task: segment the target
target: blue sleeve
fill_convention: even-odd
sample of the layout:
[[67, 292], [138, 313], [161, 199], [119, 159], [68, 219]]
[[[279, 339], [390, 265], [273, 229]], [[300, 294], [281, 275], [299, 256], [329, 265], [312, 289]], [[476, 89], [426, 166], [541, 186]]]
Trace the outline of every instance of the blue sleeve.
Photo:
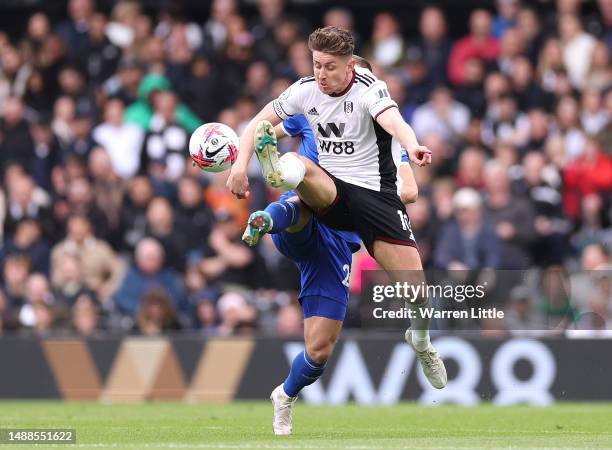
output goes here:
[[303, 114], [299, 114], [291, 117], [283, 121], [283, 127], [286, 132], [289, 136], [294, 137], [301, 136], [303, 132], [304, 127], [309, 125], [307, 121]]

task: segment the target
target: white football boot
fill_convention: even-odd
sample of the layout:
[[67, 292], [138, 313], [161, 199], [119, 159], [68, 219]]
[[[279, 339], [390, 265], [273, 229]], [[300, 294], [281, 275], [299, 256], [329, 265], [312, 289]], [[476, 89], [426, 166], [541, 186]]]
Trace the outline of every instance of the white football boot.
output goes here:
[[273, 430], [275, 435], [290, 435], [292, 432], [292, 408], [298, 396], [290, 397], [285, 393], [282, 383], [273, 390], [270, 396], [274, 409], [273, 424]]
[[447, 374], [444, 363], [442, 359], [431, 343], [429, 343], [429, 347], [423, 351], [417, 351], [413, 344], [412, 337], [412, 332], [411, 328], [408, 328], [405, 333], [405, 340], [413, 349], [420, 363], [426, 377], [432, 386], [438, 389], [441, 389], [445, 387], [447, 383]]

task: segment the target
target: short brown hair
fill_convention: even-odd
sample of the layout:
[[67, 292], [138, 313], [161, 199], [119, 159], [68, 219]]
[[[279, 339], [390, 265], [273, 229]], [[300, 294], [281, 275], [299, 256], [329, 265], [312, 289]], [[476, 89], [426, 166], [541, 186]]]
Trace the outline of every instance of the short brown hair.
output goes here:
[[372, 71], [372, 67], [368, 60], [362, 57], [357, 55], [353, 55], [353, 57], [352, 57], [355, 62], [357, 66], [368, 69], [370, 71]]
[[354, 49], [354, 41], [352, 35], [349, 31], [333, 26], [329, 26], [315, 30], [310, 34], [308, 44], [310, 51], [318, 51], [337, 56], [352, 56]]

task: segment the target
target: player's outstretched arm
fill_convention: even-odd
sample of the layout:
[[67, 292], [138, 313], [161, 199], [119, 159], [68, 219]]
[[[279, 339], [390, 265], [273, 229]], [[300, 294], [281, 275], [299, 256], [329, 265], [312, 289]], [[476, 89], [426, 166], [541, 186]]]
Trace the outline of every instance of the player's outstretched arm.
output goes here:
[[247, 168], [254, 151], [254, 136], [257, 125], [262, 121], [266, 120], [270, 122], [274, 125], [280, 123], [280, 119], [274, 110], [271, 101], [251, 120], [240, 138], [238, 158], [233, 165], [226, 185], [231, 191], [235, 195], [239, 198], [246, 198], [250, 193], [247, 172]]
[[419, 145], [415, 134], [411, 127], [405, 122], [397, 108], [388, 108], [377, 116], [376, 121], [390, 134], [400, 142], [401, 146], [407, 150], [411, 160], [419, 166], [424, 166], [431, 163], [431, 152], [427, 147]]
[[400, 196], [402, 203], [407, 204], [413, 203], [417, 200], [418, 196], [418, 187], [415, 179], [414, 174], [409, 164], [401, 164], [399, 168], [399, 174], [403, 181]]

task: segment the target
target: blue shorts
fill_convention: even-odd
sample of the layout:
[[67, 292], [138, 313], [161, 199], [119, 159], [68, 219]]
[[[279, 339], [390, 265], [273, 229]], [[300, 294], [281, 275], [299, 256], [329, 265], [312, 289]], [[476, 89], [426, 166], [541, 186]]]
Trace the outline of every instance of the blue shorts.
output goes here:
[[300, 271], [301, 283], [301, 289], [299, 299], [303, 309], [304, 317], [319, 316], [337, 320], [343, 320], [348, 306], [348, 287], [354, 246], [335, 231], [321, 224], [314, 217], [306, 226], [296, 233], [283, 232], [272, 234], [272, 238], [278, 250], [284, 255], [294, 261]]
[[324, 317], [329, 319], [343, 321], [347, 311], [347, 304], [338, 301], [331, 298], [314, 295], [315, 296], [302, 296], [298, 299], [303, 310], [304, 319], [314, 316]]

